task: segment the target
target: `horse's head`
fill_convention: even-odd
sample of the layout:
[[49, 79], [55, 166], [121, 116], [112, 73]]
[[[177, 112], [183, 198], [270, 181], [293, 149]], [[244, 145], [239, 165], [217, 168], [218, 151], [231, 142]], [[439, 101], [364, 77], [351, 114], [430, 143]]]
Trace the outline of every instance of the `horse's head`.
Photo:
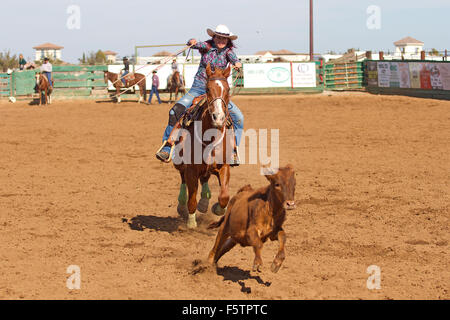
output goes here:
[[35, 73], [35, 80], [37, 85], [40, 86], [41, 82], [41, 80], [43, 76], [40, 72], [36, 72], [38, 73]]
[[108, 81], [108, 71], [104, 71], [104, 81], [107, 85]]
[[213, 72], [209, 63], [206, 68], [207, 78], [207, 92], [208, 110], [212, 120], [212, 125], [217, 128], [222, 129], [226, 122], [226, 118], [228, 113], [228, 108], [230, 88], [227, 79], [229, 77], [231, 70], [230, 65], [227, 69], [222, 69], [216, 68]]

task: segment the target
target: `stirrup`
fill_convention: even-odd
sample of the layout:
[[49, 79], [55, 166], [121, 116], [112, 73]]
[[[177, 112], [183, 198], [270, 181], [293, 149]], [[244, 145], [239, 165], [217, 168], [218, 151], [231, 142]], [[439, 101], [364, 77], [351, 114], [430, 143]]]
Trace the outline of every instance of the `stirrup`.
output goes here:
[[[161, 160], [164, 162], [169, 163], [171, 161], [173, 154], [174, 149], [174, 145], [171, 145], [171, 147], [168, 158], [167, 160]], [[164, 140], [162, 146], [157, 150], [156, 154], [157, 154], [166, 146], [167, 142], [167, 140]]]
[[233, 163], [230, 164], [231, 167], [239, 166], [241, 162], [240, 160], [238, 148], [236, 145], [233, 156]]

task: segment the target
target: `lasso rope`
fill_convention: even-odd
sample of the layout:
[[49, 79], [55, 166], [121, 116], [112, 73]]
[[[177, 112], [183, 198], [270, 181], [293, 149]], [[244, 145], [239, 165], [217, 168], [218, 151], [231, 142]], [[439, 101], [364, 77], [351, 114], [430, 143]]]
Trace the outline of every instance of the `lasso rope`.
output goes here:
[[242, 68], [239, 68], [237, 72], [237, 75], [233, 83], [233, 89], [231, 94], [230, 97], [237, 95], [238, 95], [242, 87], [243, 86], [237, 86], [237, 84], [242, 78], [243, 80], [243, 73]]
[[[148, 73], [140, 80], [136, 83], [127, 88], [126, 89], [126, 90], [121, 93], [112, 96], [112, 98], [117, 98], [131, 89], [145, 79], [148, 75], [154, 71], [158, 71], [164, 65], [175, 57], [177, 56], [186, 50], [191, 48], [194, 44], [185, 47], [174, 54], [172, 54], [161, 60], [159, 65]], [[136, 70], [137, 71], [149, 65], [145, 65]], [[123, 77], [118, 78], [113, 84], [122, 79]], [[135, 73], [135, 72], [136, 71], [132, 72]]]

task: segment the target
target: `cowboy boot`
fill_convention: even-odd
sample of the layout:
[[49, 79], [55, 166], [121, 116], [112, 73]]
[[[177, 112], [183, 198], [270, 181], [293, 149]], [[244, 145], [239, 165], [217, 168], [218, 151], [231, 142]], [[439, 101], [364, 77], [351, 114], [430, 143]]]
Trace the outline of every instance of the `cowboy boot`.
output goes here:
[[[175, 144], [177, 133], [178, 135], [178, 129], [182, 128], [181, 127], [181, 121], [178, 121], [173, 128], [167, 140], [163, 141], [163, 143], [159, 150], [156, 153], [156, 158], [164, 162], [170, 162], [171, 160], [171, 156], [174, 144]], [[166, 147], [169, 147], [171, 151], [169, 152], [162, 150]]]

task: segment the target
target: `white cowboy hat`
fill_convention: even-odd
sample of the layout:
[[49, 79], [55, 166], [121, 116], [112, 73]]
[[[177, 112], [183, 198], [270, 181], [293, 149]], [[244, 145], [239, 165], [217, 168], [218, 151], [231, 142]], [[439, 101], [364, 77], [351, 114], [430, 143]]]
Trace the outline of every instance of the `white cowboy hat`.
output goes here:
[[239, 37], [236, 35], [232, 34], [226, 25], [218, 25], [214, 32], [213, 30], [208, 28], [207, 31], [208, 35], [212, 37], [215, 35], [216, 35], [228, 38], [232, 40], [235, 40]]

